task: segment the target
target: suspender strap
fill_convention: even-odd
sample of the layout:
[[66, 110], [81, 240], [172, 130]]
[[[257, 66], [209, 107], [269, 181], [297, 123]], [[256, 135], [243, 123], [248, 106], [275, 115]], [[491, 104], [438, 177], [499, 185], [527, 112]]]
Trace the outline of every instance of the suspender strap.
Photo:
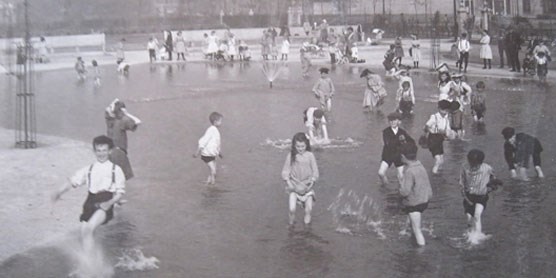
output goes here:
[[112, 171], [112, 185], [115, 184], [115, 168], [116, 164], [114, 163], [113, 162]]
[[94, 164], [91, 164], [89, 168], [87, 178], [88, 176], [88, 186], [90, 189], [91, 183], [91, 175], [92, 169]]
[[[91, 185], [91, 174], [93, 167], [94, 164], [91, 164], [91, 166], [89, 168], [87, 176], [88, 182], [88, 187], [92, 186]], [[116, 165], [117, 164], [113, 163], [112, 168], [112, 172], [111, 179], [112, 185], [115, 184], [115, 169]]]

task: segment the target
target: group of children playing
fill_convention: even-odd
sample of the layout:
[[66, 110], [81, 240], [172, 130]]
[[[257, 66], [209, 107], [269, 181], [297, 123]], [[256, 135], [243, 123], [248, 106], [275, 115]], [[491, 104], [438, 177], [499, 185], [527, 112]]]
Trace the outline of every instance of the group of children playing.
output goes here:
[[[415, 103], [412, 81], [406, 69], [395, 73], [400, 82], [396, 99], [399, 103], [398, 108], [387, 116], [389, 125], [383, 132], [384, 145], [378, 174], [383, 184], [388, 183], [386, 171], [392, 164], [396, 167], [400, 194], [403, 198], [403, 210], [408, 216], [417, 244], [424, 245], [425, 240], [421, 230], [421, 214], [426, 208], [433, 195], [427, 172], [417, 158], [418, 147], [411, 135], [399, 126], [403, 117], [412, 114]], [[281, 173], [289, 198], [289, 224], [294, 225], [296, 207], [299, 202], [305, 209], [304, 224], [311, 224], [311, 213], [315, 199], [314, 187], [319, 177], [317, 162], [310, 145], [330, 143], [325, 116], [331, 112], [335, 88], [326, 68], [320, 68], [320, 76], [312, 90], [321, 107], [310, 107], [303, 111], [303, 115], [307, 133], [300, 132], [293, 135], [291, 149], [287, 156]], [[109, 221], [113, 216], [113, 208], [121, 199], [125, 191], [125, 181], [128, 177], [129, 170], [125, 170], [125, 163], [108, 162], [114, 149], [123, 151], [127, 159], [127, 138], [125, 147], [116, 146], [110, 137], [98, 136], [92, 142], [97, 162], [78, 171], [70, 180], [73, 187], [88, 184], [89, 194], [83, 208], [81, 219], [84, 249], [92, 244], [92, 234], [96, 227]], [[451, 75], [441, 70], [438, 85], [439, 91], [438, 112], [432, 115], [425, 125], [426, 136], [424, 145], [429, 149], [435, 161], [432, 173], [438, 174], [443, 162], [443, 140], [455, 138], [454, 132], [463, 135], [459, 128], [464, 105], [470, 104], [475, 121], [482, 121], [486, 110], [484, 93], [485, 85], [482, 81], [476, 83], [476, 91], [472, 92], [470, 86], [463, 82], [460, 75]], [[462, 193], [464, 211], [471, 226], [471, 232], [481, 233], [481, 217], [488, 200], [488, 194], [502, 184], [494, 176], [493, 168], [484, 162], [486, 156], [481, 150], [473, 149], [467, 153], [467, 163], [462, 167], [459, 181]], [[501, 132], [505, 140], [504, 153], [512, 178], [528, 179], [526, 172], [531, 156], [538, 177], [543, 178], [540, 155], [542, 147], [538, 139], [525, 133], [516, 133], [513, 128], [507, 127]], [[211, 125], [199, 140], [195, 157], [200, 156], [207, 165], [209, 172], [206, 184], [216, 184], [216, 158], [222, 158], [220, 133], [218, 129], [222, 125], [223, 115], [214, 111], [209, 117]], [[363, 107], [371, 111], [382, 104], [387, 94], [380, 76], [365, 68], [360, 76], [367, 79]], [[80, 76], [86, 72], [83, 60], [79, 56], [75, 68]], [[72, 187], [66, 186], [52, 197], [57, 201], [62, 194]], [[135, 117], [130, 115], [130, 127], [138, 124]], [[121, 122], [118, 126], [125, 132], [126, 123]], [[127, 115], [120, 104], [121, 116]]]
[[[407, 70], [403, 69], [393, 75], [400, 80], [396, 98], [399, 104], [395, 112], [388, 114], [389, 127], [383, 130], [384, 145], [378, 174], [383, 184], [388, 184], [386, 171], [392, 164], [396, 167], [398, 180], [400, 184], [400, 193], [403, 197], [404, 212], [408, 214], [408, 221], [411, 225], [417, 244], [424, 245], [425, 240], [420, 228], [421, 214], [426, 208], [433, 195], [428, 175], [423, 166], [416, 158], [418, 148], [414, 139], [400, 127], [401, 121], [405, 116], [412, 114], [415, 101], [412, 81]], [[301, 203], [305, 208], [305, 223], [310, 223], [310, 215], [314, 200], [314, 185], [318, 177], [318, 168], [311, 151], [311, 143], [320, 143], [314, 133], [314, 129], [322, 128], [327, 139], [325, 114], [331, 112], [332, 100], [335, 90], [327, 68], [320, 68], [320, 77], [313, 87], [313, 92], [319, 101], [320, 108], [312, 107], [304, 111], [305, 120], [308, 130], [308, 136], [302, 133], [296, 134], [292, 140], [292, 149], [286, 160], [281, 177], [286, 181], [290, 207], [289, 223], [293, 225], [296, 203]], [[424, 147], [429, 149], [434, 159], [433, 174], [438, 174], [444, 161], [443, 143], [445, 139], [463, 138], [463, 110], [469, 104], [474, 120], [483, 125], [486, 110], [485, 83], [481, 81], [477, 82], [475, 91], [464, 81], [462, 74], [453, 74], [440, 70], [438, 112], [432, 115], [425, 125], [425, 138]], [[488, 194], [503, 183], [494, 176], [493, 168], [484, 162], [485, 158], [484, 152], [478, 149], [471, 149], [467, 155], [467, 163], [462, 167], [459, 181], [463, 198], [463, 206], [470, 228], [469, 233], [482, 234], [481, 216], [488, 202]], [[505, 157], [510, 169], [511, 177], [528, 180], [526, 172], [531, 156], [538, 177], [543, 178], [540, 155], [542, 147], [538, 139], [524, 133], [516, 134], [514, 128], [508, 127], [501, 132], [504, 138]], [[363, 104], [364, 108], [372, 111], [380, 106], [387, 94], [379, 75], [365, 68], [360, 76], [366, 78], [367, 82]]]

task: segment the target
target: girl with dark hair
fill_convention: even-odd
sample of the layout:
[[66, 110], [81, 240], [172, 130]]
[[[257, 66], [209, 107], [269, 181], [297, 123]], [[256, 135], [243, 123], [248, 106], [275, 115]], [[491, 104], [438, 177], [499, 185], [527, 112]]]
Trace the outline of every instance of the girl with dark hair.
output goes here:
[[483, 59], [483, 63], [484, 63], [483, 69], [487, 69], [487, 62], [488, 64], [488, 69], [491, 69], [492, 53], [492, 51], [490, 45], [489, 45], [491, 40], [489, 34], [487, 30], [483, 30], [483, 35], [480, 41], [481, 46], [480, 53], [480, 58]]
[[312, 207], [315, 200], [315, 194], [313, 187], [319, 176], [318, 167], [314, 155], [311, 151], [311, 147], [309, 139], [304, 133], [300, 132], [294, 135], [292, 142], [291, 152], [288, 154], [281, 173], [283, 179], [286, 183], [286, 192], [289, 196], [289, 224], [294, 225], [296, 206], [298, 203], [305, 208], [305, 213], [304, 222], [306, 225], [310, 224]]

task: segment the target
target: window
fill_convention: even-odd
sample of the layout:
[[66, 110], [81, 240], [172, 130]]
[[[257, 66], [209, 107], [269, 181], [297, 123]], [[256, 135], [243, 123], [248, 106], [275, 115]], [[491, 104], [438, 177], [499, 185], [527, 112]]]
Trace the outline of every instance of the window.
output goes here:
[[543, 11], [545, 14], [552, 13], [556, 13], [556, 0], [543, 0]]
[[531, 0], [523, 0], [523, 13], [531, 13]]

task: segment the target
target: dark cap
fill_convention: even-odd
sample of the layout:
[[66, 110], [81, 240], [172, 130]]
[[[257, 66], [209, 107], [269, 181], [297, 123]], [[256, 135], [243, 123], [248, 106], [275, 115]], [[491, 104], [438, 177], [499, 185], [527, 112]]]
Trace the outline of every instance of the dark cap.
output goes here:
[[400, 120], [402, 118], [400, 113], [397, 112], [393, 112], [387, 115], [387, 119], [390, 121], [395, 120]]
[[515, 129], [511, 127], [505, 127], [501, 132], [503, 136], [506, 140], [510, 139], [515, 133]]
[[328, 74], [329, 73], [329, 69], [324, 67], [320, 68], [319, 71], [320, 73], [324, 73]]
[[324, 112], [321, 110], [320, 109], [316, 109], [315, 111], [314, 109], [313, 116], [314, 118], [319, 119], [323, 117], [324, 116]]
[[449, 109], [452, 111], [456, 111], [460, 109], [461, 105], [459, 102], [454, 100], [454, 101], [451, 102], [450, 105]]
[[450, 108], [451, 102], [447, 100], [440, 100], [438, 103], [438, 108], [444, 110], [446, 110]]
[[361, 73], [360, 76], [361, 78], [366, 76], [370, 74], [374, 74], [374, 72], [368, 69], [364, 69]]

